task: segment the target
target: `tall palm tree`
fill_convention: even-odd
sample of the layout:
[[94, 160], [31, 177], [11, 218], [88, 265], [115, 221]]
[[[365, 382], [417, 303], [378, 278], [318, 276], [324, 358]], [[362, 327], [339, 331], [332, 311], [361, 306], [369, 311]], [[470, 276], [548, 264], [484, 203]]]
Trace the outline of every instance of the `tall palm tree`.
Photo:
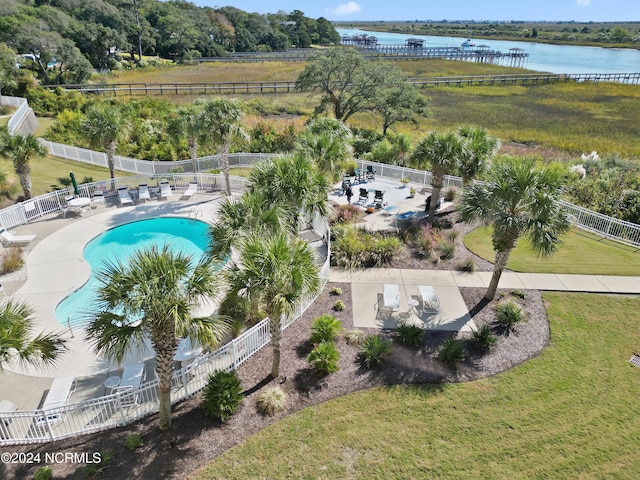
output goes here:
[[178, 107], [173, 114], [169, 117], [167, 125], [167, 133], [176, 139], [186, 137], [188, 147], [192, 164], [193, 173], [198, 171], [197, 162], [197, 139], [202, 133], [203, 127], [200, 121], [201, 104], [197, 103], [192, 105]]
[[118, 260], [108, 261], [98, 273], [99, 286], [96, 303], [97, 309], [87, 328], [87, 336], [98, 353], [104, 354], [120, 363], [128, 351], [143, 347], [145, 337], [150, 338], [156, 357], [156, 370], [159, 380], [159, 420], [161, 429], [168, 429], [171, 425], [171, 380], [174, 358], [179, 340], [188, 336], [194, 344], [213, 347], [218, 346], [227, 330], [227, 322], [217, 317], [193, 318], [190, 311], [202, 300], [207, 298], [215, 291], [217, 274], [213, 263], [207, 257], [196, 263], [189, 255], [174, 252], [166, 245], [160, 248], [155, 245], [136, 252], [126, 264]]
[[444, 185], [444, 177], [447, 173], [451, 173], [457, 168], [457, 163], [464, 153], [464, 145], [460, 137], [454, 132], [436, 133], [438, 132], [430, 132], [415, 149], [410, 160], [412, 166], [425, 170], [430, 170], [432, 175], [431, 183], [432, 187], [432, 195], [429, 210], [428, 222], [433, 223], [435, 219], [436, 206], [440, 197], [441, 191]]
[[115, 179], [115, 159], [114, 157], [118, 142], [126, 135], [128, 128], [125, 117], [120, 112], [119, 108], [115, 105], [110, 103], [105, 102], [92, 105], [87, 111], [85, 117], [82, 122], [82, 128], [85, 135], [89, 140], [93, 148], [98, 148], [103, 149], [107, 156], [109, 170], [111, 179]]
[[38, 366], [54, 364], [61, 354], [67, 349], [65, 340], [58, 334], [48, 333], [41, 333], [33, 338], [33, 309], [24, 303], [8, 299], [0, 307], [0, 370], [15, 359]]
[[249, 177], [248, 190], [254, 192], [262, 192], [267, 203], [281, 203], [293, 215], [299, 218], [300, 211], [310, 216], [316, 214], [327, 216], [329, 207], [328, 194], [331, 185], [327, 176], [316, 167], [312, 160], [298, 152], [291, 157], [281, 157], [260, 162], [253, 167]]
[[488, 168], [491, 157], [495, 154], [501, 144], [498, 139], [489, 135], [485, 128], [477, 126], [464, 126], [459, 128], [458, 134], [462, 139], [465, 145], [465, 149], [459, 161], [459, 170], [465, 187], [469, 185], [472, 180], [476, 178]]
[[247, 138], [247, 134], [241, 126], [241, 122], [243, 117], [242, 112], [236, 102], [224, 99], [216, 99], [204, 103], [198, 120], [202, 127], [202, 137], [217, 146], [220, 157], [220, 162], [225, 182], [225, 190], [227, 195], [231, 195], [231, 189], [229, 179], [229, 168], [228, 155], [233, 140], [239, 138]]
[[338, 180], [347, 160], [351, 159], [353, 150], [350, 143], [352, 136], [350, 129], [337, 119], [326, 117], [318, 117], [313, 119], [308, 123], [296, 142], [296, 151], [312, 159], [320, 170], [326, 174], [334, 181]]
[[26, 199], [32, 198], [32, 184], [30, 175], [31, 167], [31, 162], [34, 158], [38, 158], [46, 156], [47, 152], [46, 148], [40, 144], [37, 138], [31, 134], [25, 136], [19, 135], [9, 135], [5, 127], [0, 134], [0, 156], [4, 158], [8, 158], [12, 160], [16, 174], [17, 174]]
[[564, 178], [564, 172], [558, 167], [540, 168], [530, 160], [512, 158], [496, 163], [490, 172], [490, 180], [486, 183], [474, 184], [464, 191], [459, 210], [462, 219], [468, 221], [479, 219], [493, 226], [492, 242], [496, 254], [492, 279], [484, 298], [491, 301], [495, 296], [500, 277], [519, 238], [523, 236], [528, 238], [533, 248], [542, 256], [550, 255], [560, 243], [560, 236], [568, 230], [570, 225], [566, 214], [558, 202]]
[[313, 252], [306, 241], [280, 233], [272, 236], [263, 236], [255, 235], [243, 240], [238, 259], [227, 272], [231, 290], [247, 297], [254, 304], [259, 303], [270, 319], [270, 332], [273, 350], [273, 359], [271, 375], [274, 379], [279, 376], [280, 369], [282, 318], [290, 318], [301, 301], [312, 298], [321, 291], [321, 282], [318, 266]]
[[245, 191], [240, 198], [227, 197], [221, 200], [217, 214], [217, 219], [210, 229], [210, 240], [208, 253], [220, 261], [230, 254], [232, 247], [236, 247], [242, 239], [252, 234], [270, 235], [281, 232], [289, 233], [294, 236], [297, 231], [297, 217], [288, 210], [283, 203], [269, 200], [262, 191]]

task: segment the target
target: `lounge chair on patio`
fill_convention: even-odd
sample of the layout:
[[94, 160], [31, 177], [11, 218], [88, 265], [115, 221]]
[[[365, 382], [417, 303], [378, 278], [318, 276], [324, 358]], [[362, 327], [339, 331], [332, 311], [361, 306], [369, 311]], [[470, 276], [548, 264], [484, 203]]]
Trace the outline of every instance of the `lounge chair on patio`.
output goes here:
[[368, 198], [369, 194], [367, 189], [365, 188], [359, 188], [359, 197], [358, 202], [362, 204], [363, 206], [367, 204], [368, 202]]
[[138, 197], [139, 201], [146, 200], [144, 201], [149, 200], [151, 199], [149, 189], [147, 184], [145, 183], [140, 183], [138, 187]]
[[396, 284], [384, 284], [382, 294], [378, 294], [378, 300], [375, 307], [378, 316], [381, 314], [391, 315], [400, 308], [399, 286]]
[[145, 377], [145, 363], [138, 363], [140, 364], [127, 365], [124, 367], [120, 384], [112, 390], [120, 396], [120, 404], [123, 406], [130, 406], [138, 404], [138, 389]]
[[167, 200], [171, 198], [173, 194], [170, 185], [168, 181], [164, 181], [160, 182], [160, 197], [161, 199], [166, 198]]
[[380, 190], [375, 190], [374, 195], [374, 206], [379, 209], [382, 208], [384, 201], [383, 199], [384, 195], [384, 191]]
[[189, 186], [185, 192], [181, 195], [180, 199], [184, 199], [187, 200], [189, 199], [197, 192], [198, 186], [197, 182], [190, 182]]
[[36, 234], [26, 235], [15, 235], [8, 231], [4, 229], [0, 229], [0, 237], [2, 244], [9, 246], [24, 245], [29, 243], [36, 238]]
[[[66, 405], [70, 396], [75, 390], [75, 377], [59, 377], [54, 379], [41, 409], [45, 411], [60, 409]], [[63, 416], [62, 412], [58, 413], [54, 412], [47, 415], [46, 420], [50, 422], [59, 420]], [[36, 420], [37, 423], [45, 423], [45, 418], [41, 417]]]
[[376, 170], [371, 165], [367, 165], [366, 170], [366, 178], [367, 182], [370, 181], [375, 181], [375, 176]]
[[440, 303], [439, 298], [432, 286], [418, 286], [418, 295], [420, 299], [420, 308], [422, 312], [433, 311], [438, 311], [440, 307]]
[[127, 188], [126, 186], [124, 187], [119, 187], [118, 190], [118, 199], [119, 203], [121, 206], [128, 205], [133, 205], [133, 201], [130, 196]]
[[104, 192], [100, 191], [101, 190], [96, 190], [93, 195], [93, 196], [91, 200], [91, 207], [96, 209], [98, 205], [105, 205], [105, 203]]

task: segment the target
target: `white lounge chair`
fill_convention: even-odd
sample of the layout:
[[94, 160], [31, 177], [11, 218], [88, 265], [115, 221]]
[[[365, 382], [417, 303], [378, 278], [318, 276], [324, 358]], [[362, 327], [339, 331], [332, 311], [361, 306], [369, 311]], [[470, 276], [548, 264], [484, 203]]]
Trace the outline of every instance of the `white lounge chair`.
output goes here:
[[384, 284], [383, 291], [383, 304], [385, 308], [392, 309], [399, 309], [400, 305], [399, 286], [396, 284]]
[[[60, 409], [66, 405], [70, 396], [75, 390], [75, 377], [60, 377], [55, 379], [54, 379], [41, 409], [45, 411]], [[56, 421], [64, 414], [56, 412], [52, 412], [47, 415], [46, 420], [51, 421]], [[45, 417], [41, 417], [35, 421], [38, 423], [45, 423]]]
[[439, 298], [432, 286], [418, 286], [418, 294], [421, 300], [420, 308], [424, 312], [428, 310], [434, 311], [438, 311], [440, 307], [440, 303]]
[[145, 366], [143, 362], [138, 364], [130, 365], [126, 365], [123, 370], [121, 381], [119, 385], [113, 389], [114, 393], [119, 394], [120, 398], [120, 404], [123, 406], [130, 406], [138, 404], [138, 389], [145, 377]]
[[139, 183], [138, 194], [138, 198], [140, 201], [145, 200], [149, 200], [151, 199], [149, 189], [147, 184], [145, 183], [141, 183], [140, 185]]
[[9, 246], [20, 245], [24, 245], [29, 243], [36, 238], [36, 234], [26, 235], [15, 235], [8, 231], [4, 229], [0, 229], [0, 236], [1, 242], [5, 245]]
[[127, 187], [119, 187], [118, 190], [118, 200], [121, 206], [128, 205], [133, 205], [133, 201], [130, 196]]
[[197, 182], [190, 182], [189, 186], [186, 191], [182, 194], [181, 199], [189, 199], [197, 192], [198, 186]]
[[91, 200], [91, 207], [96, 209], [98, 205], [105, 205], [105, 201], [104, 194], [102, 191], [96, 190]]
[[164, 182], [160, 182], [160, 199], [165, 198], [169, 199], [172, 197], [173, 193], [171, 189], [170, 185], [168, 181], [162, 181]]

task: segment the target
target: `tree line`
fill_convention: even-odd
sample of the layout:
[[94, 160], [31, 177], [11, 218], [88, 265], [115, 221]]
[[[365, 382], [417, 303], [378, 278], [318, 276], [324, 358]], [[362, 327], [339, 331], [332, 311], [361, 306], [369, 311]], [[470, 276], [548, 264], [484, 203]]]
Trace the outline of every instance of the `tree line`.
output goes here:
[[89, 2], [78, 2], [71, 0], [19, 0], [3, 4], [0, 19], [0, 88], [10, 95], [20, 73], [15, 71], [18, 64], [22, 70], [30, 71], [42, 82], [48, 84], [81, 83], [87, 80], [94, 69], [119, 69], [128, 66], [129, 62], [142, 62], [144, 54], [173, 60], [203, 56], [224, 56], [231, 52], [264, 51], [279, 51], [294, 47], [308, 47], [312, 44], [326, 45], [340, 43], [340, 37], [326, 18], [311, 19], [299, 10], [269, 14], [249, 13], [231, 6], [219, 8], [199, 7], [189, 2], [178, 0], [163, 2], [156, 0], [100, 0]]

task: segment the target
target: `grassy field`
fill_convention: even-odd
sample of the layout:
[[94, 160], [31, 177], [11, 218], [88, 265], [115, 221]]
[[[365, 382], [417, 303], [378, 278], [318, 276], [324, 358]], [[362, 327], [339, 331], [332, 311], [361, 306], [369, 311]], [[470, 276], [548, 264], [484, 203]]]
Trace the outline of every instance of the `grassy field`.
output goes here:
[[[640, 157], [640, 144], [637, 140], [640, 111], [636, 106], [640, 100], [640, 86], [616, 84], [569, 84], [556, 85], [487, 87], [441, 87], [423, 89], [424, 93], [431, 98], [432, 119], [420, 119], [418, 124], [397, 124], [397, 130], [418, 141], [430, 130], [443, 130], [454, 129], [463, 124], [482, 125], [504, 142], [527, 145], [538, 145], [568, 153], [574, 157], [595, 150], [602, 154], [610, 154], [616, 152], [626, 158]], [[172, 82], [223, 82], [249, 78], [254, 81], [267, 80], [294, 80], [305, 65], [301, 62], [287, 62], [243, 63], [231, 64], [222, 62], [190, 66], [178, 66], [121, 72], [106, 78], [108, 82], [130, 83], [139, 82], [153, 83]], [[238, 95], [242, 100], [255, 102], [252, 110], [269, 117], [269, 121], [283, 123], [294, 121], [296, 116], [310, 116], [318, 102], [318, 96], [299, 93], [285, 95]], [[504, 67], [467, 62], [436, 60], [409, 60], [395, 63], [411, 77], [492, 74], [521, 71]], [[350, 126], [371, 128], [381, 131], [380, 120], [371, 114], [354, 115], [349, 121]], [[179, 103], [191, 102], [195, 97], [170, 95], [162, 98]], [[257, 121], [256, 114], [250, 114], [247, 121]]]
[[[636, 248], [631, 247], [609, 240], [603, 239], [592, 234], [573, 228], [563, 239], [563, 243], [555, 253], [546, 259], [541, 259], [535, 254], [526, 240], [522, 239], [511, 253], [507, 268], [519, 272], [556, 273], [579, 274], [614, 275], [627, 275], [636, 276], [640, 275], [640, 251]], [[488, 226], [475, 229], [466, 235], [463, 240], [466, 247], [478, 256], [493, 262], [495, 255], [491, 242], [491, 230]]]
[[551, 344], [538, 358], [492, 378], [461, 384], [389, 387], [360, 392], [303, 410], [260, 432], [192, 475], [193, 479], [305, 478], [389, 479], [394, 478], [500, 478], [519, 479], [542, 478], [602, 478], [635, 479], [640, 468], [640, 401], [640, 369], [628, 363], [631, 353], [640, 351], [640, 340], [629, 332], [637, 331], [636, 316], [640, 303], [638, 298], [580, 294], [555, 294], [544, 294], [550, 318]]

